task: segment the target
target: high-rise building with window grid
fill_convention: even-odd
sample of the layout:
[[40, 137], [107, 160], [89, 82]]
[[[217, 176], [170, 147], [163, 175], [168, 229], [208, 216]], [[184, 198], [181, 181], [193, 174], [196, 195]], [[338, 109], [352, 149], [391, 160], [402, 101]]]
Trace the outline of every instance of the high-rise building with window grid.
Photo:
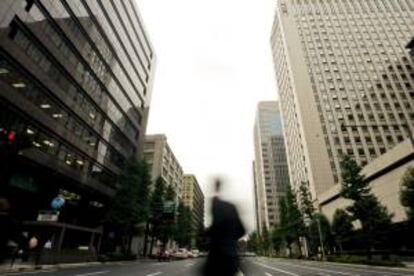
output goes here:
[[256, 120], [254, 128], [255, 154], [255, 160], [253, 163], [254, 187], [257, 229], [261, 232], [264, 226], [270, 228], [279, 223], [279, 199], [285, 195], [286, 190], [289, 186], [289, 178], [283, 134], [279, 109], [277, 101], [259, 102], [256, 116]]
[[66, 197], [66, 204], [59, 218], [62, 222], [94, 227], [100, 225], [109, 203], [119, 187], [117, 180], [127, 158], [141, 155], [146, 129], [155, 61], [155, 54], [147, 36], [137, 5], [133, 0], [114, 1], [78, 0], [2, 0], [0, 7], [0, 128], [12, 129], [19, 134], [24, 133], [31, 137], [32, 146], [21, 152], [11, 164], [9, 172], [0, 171], [0, 197], [8, 198], [18, 219], [31, 221], [36, 220], [39, 210], [50, 210], [50, 201], [58, 195]]
[[345, 154], [353, 156], [359, 164], [364, 165], [407, 138], [410, 132], [414, 130], [414, 62], [409, 57], [405, 47], [414, 34], [414, 2], [410, 0], [279, 0], [278, 4], [271, 39], [285, 138], [292, 186], [297, 189], [302, 182], [309, 182], [312, 195], [316, 197], [340, 181], [341, 176], [340, 167], [341, 156]]
[[191, 209], [192, 217], [192, 240], [194, 246], [196, 246], [195, 241], [197, 236], [204, 227], [205, 198], [203, 192], [197, 179], [195, 175], [191, 174], [186, 174], [183, 176], [182, 193], [181, 198], [184, 205]]

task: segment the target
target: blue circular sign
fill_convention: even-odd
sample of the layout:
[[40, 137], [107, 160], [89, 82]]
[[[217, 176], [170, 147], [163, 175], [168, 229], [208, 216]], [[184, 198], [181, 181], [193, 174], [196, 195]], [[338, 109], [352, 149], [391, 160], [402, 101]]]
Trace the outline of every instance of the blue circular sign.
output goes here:
[[53, 199], [51, 203], [51, 207], [56, 210], [57, 210], [63, 207], [65, 203], [65, 199], [59, 196]]

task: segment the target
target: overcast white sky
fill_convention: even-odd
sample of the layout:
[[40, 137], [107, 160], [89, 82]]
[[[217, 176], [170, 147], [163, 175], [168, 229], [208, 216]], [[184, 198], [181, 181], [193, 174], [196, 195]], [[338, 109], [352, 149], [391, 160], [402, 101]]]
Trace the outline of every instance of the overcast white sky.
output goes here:
[[275, 100], [277, 97], [270, 46], [270, 36], [276, 0], [136, 0], [157, 55], [157, 64], [149, 122], [148, 133], [165, 133], [172, 149], [186, 173], [195, 173], [207, 197], [211, 196], [211, 178], [218, 175], [225, 177], [227, 185], [224, 197], [237, 203], [246, 225], [251, 230], [254, 226], [253, 184], [252, 177], [253, 143], [253, 127], [257, 102], [263, 100]]

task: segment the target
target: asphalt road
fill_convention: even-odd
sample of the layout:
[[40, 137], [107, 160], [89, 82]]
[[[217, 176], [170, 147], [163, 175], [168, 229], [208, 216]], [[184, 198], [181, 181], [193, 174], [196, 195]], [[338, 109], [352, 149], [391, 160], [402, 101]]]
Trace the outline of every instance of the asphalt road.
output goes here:
[[[278, 259], [256, 258], [246, 258], [242, 260], [242, 267], [243, 275], [248, 276], [274, 276], [278, 275], [285, 276], [327, 276], [331, 275], [346, 276], [369, 276], [373, 275], [390, 276], [401, 276], [414, 275], [414, 271], [410, 271], [402, 269], [384, 268], [325, 263]], [[52, 270], [7, 274], [10, 275], [69, 276], [93, 276], [97, 275], [110, 276], [118, 275], [133, 276], [196, 276], [205, 259], [190, 259], [192, 260], [176, 261], [167, 263], [149, 262], [116, 263], [77, 268], [68, 268], [59, 270], [51, 269]]]

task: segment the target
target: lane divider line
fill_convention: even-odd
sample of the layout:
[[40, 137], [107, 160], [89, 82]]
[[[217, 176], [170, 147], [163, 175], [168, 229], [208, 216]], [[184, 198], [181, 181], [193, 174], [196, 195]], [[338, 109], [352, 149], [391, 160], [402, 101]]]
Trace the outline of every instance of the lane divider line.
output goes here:
[[270, 266], [257, 262], [254, 262], [256, 265], [261, 266], [268, 269], [280, 272], [286, 274], [293, 276], [299, 276], [301, 275], [291, 272], [280, 269]]
[[265, 272], [265, 275], [268, 276], [274, 276], [272, 274]]
[[74, 276], [88, 276], [97, 275], [109, 273], [111, 271], [96, 271], [98, 272], [93, 272], [81, 274], [77, 274]]
[[162, 274], [162, 272], [157, 272], [155, 273], [154, 273], [146, 275], [147, 276], [154, 276]]
[[338, 274], [352, 276], [361, 276], [358, 274], [350, 273], [338, 271], [323, 269], [318, 268], [310, 266], [295, 265], [290, 263], [284, 262], [282, 263], [280, 263], [280, 265], [287, 266], [296, 267], [304, 269], [317, 270], [315, 271], [327, 272], [335, 274]]

